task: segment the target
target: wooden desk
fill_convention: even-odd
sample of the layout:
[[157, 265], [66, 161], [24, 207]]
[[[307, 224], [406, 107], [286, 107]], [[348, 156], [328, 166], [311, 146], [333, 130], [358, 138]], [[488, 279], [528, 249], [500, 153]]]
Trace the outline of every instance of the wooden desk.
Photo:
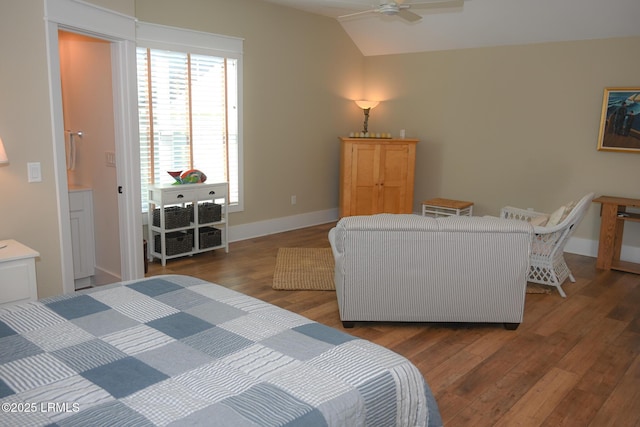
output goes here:
[[606, 270], [613, 269], [638, 274], [640, 274], [640, 264], [620, 260], [623, 233], [625, 221], [640, 222], [640, 213], [627, 212], [627, 207], [631, 207], [640, 208], [640, 199], [635, 199], [605, 196], [601, 196], [593, 200], [594, 203], [601, 203], [601, 222], [598, 253], [596, 265], [597, 268]]

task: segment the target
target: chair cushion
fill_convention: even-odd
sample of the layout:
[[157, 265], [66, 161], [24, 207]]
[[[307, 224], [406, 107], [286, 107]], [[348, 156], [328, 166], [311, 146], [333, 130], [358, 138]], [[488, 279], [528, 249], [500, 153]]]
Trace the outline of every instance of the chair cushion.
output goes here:
[[564, 221], [567, 217], [572, 211], [575, 207], [576, 207], [577, 203], [573, 201], [564, 206], [566, 206], [566, 207], [564, 215], [562, 217], [560, 222]]
[[549, 219], [549, 215], [543, 214], [545, 215], [540, 215], [533, 217], [530, 221], [531, 225], [536, 226], [542, 227], [546, 225], [547, 225]]
[[569, 215], [571, 211], [575, 206], [575, 202], [573, 201], [561, 206], [549, 216], [549, 221], [544, 225], [547, 227], [552, 227], [561, 223]]

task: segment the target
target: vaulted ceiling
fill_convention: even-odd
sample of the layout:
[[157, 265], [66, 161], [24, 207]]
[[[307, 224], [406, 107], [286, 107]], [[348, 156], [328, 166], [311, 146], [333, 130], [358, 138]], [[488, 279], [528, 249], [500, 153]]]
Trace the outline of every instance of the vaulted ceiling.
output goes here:
[[[416, 5], [409, 9], [423, 18], [418, 22], [410, 22], [398, 16], [371, 12], [345, 18], [337, 17], [376, 8], [381, 4], [395, 3], [385, 0], [262, 0], [338, 19], [345, 30], [365, 56], [518, 44], [634, 36], [640, 36], [640, 0], [449, 0], [436, 6]], [[424, 3], [429, 0], [397, 0], [398, 4]]]

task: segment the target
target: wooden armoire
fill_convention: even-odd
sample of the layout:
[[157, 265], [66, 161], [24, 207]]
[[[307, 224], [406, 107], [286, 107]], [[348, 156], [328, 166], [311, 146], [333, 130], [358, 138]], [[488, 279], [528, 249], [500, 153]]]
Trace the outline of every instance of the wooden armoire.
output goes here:
[[412, 213], [415, 169], [415, 155], [417, 139], [354, 138], [341, 137], [340, 194], [339, 206], [340, 210], [340, 217], [359, 215], [369, 215], [379, 213]]

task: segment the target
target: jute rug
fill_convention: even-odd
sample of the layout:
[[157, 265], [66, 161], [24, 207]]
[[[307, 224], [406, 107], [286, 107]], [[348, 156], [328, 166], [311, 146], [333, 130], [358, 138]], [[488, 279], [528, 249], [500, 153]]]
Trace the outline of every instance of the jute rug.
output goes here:
[[334, 281], [334, 262], [332, 252], [330, 248], [279, 248], [277, 256], [272, 289], [283, 290], [335, 290]]
[[[330, 248], [279, 248], [277, 255], [272, 288], [278, 290], [335, 290], [334, 277], [334, 261], [332, 252]], [[531, 294], [550, 294], [551, 287], [528, 282], [526, 293]]]
[[527, 283], [527, 286], [526, 293], [531, 294], [550, 294], [552, 289], [550, 286], [546, 286], [541, 284], [533, 283]]

